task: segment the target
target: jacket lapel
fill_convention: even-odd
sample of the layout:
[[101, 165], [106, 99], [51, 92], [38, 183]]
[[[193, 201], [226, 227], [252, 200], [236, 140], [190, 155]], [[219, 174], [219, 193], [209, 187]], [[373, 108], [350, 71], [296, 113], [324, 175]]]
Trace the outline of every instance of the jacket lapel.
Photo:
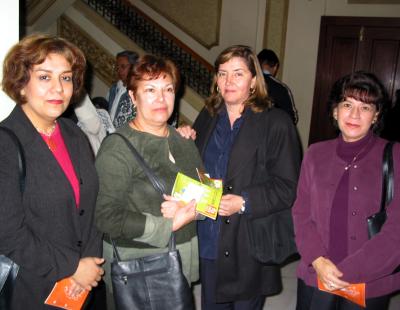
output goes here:
[[[25, 153], [30, 153], [30, 157], [33, 162], [31, 163], [27, 162], [27, 165], [40, 165], [43, 177], [54, 182], [61, 190], [68, 191], [68, 195], [74, 195], [72, 187], [69, 182], [61, 167], [52, 153], [21, 108], [18, 104], [4, 123], [4, 124], [15, 132], [23, 145]], [[59, 121], [60, 129], [66, 146], [69, 152], [78, 180], [80, 180], [79, 165], [79, 144], [70, 128], [65, 124], [64, 120], [60, 118]], [[79, 236], [80, 230], [78, 220], [75, 215], [76, 213], [75, 206], [71, 206], [71, 213], [73, 214], [75, 230]], [[7, 126], [9, 122], [11, 126]]]
[[260, 118], [262, 113], [254, 113], [253, 111], [249, 111], [244, 117], [243, 123], [232, 147], [230, 158], [228, 165], [227, 173], [226, 178], [226, 182], [228, 182], [238, 174], [241, 170], [247, 166], [248, 162], [254, 160], [254, 155], [260, 143], [261, 143], [262, 133], [259, 126], [260, 122]]
[[[79, 142], [75, 135], [69, 127], [65, 124], [63, 119], [59, 119], [60, 128], [63, 139], [68, 152], [77, 178], [81, 188], [81, 183], [80, 167], [79, 162], [80, 164], [79, 151]], [[75, 202], [73, 206], [71, 206], [74, 226], [76, 231], [79, 237], [81, 234], [81, 228], [79, 223], [79, 219], [78, 212], [76, 212], [76, 205]], [[74, 196], [73, 188], [72, 187], [63, 171], [62, 172], [65, 178], [68, 183], [68, 188], [72, 195]], [[80, 187], [80, 195], [82, 201], [82, 191]]]

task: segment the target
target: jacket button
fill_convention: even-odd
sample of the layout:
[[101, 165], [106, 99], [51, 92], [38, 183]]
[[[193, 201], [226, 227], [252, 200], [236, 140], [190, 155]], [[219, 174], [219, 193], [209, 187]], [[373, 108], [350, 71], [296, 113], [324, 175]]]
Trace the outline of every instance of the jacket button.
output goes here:
[[231, 191], [233, 190], [233, 186], [229, 185], [228, 184], [225, 188], [226, 190]]
[[352, 214], [354, 216], [358, 213], [355, 211], [353, 211]]
[[86, 210], [81, 209], [79, 212], [79, 214], [80, 216], [84, 215], [85, 211]]
[[80, 247], [82, 246], [82, 242], [80, 239], [77, 243], [77, 246]]
[[228, 217], [225, 221], [226, 224], [230, 224], [230, 219]]
[[355, 186], [353, 187], [354, 191], [357, 191], [359, 189], [357, 188], [359, 187]]
[[225, 257], [228, 257], [229, 255], [229, 251], [225, 251], [224, 253]]

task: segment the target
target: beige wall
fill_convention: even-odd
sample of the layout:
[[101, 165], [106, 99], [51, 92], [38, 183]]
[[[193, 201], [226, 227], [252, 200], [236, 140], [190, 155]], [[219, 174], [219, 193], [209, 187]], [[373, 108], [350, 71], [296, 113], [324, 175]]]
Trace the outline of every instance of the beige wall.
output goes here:
[[[0, 1], [0, 29], [7, 30], [2, 32], [1, 39], [0, 51], [0, 55], [1, 69], [2, 67], [3, 60], [10, 47], [18, 41], [19, 37], [19, 6], [18, 1]], [[15, 104], [3, 91], [0, 91], [0, 121], [6, 117], [11, 111]], [[2, 70], [0, 70], [0, 80], [2, 80]]]
[[205, 59], [212, 65], [216, 57], [224, 48], [234, 44], [245, 44], [250, 46], [257, 50], [261, 49], [263, 41], [263, 33], [265, 18], [265, 14], [266, 0], [222, 0], [220, 35], [219, 45], [210, 49], [206, 48], [170, 22], [165, 18], [150, 8], [140, 0], [129, 0], [145, 13], [155, 20], [163, 27]]
[[289, 85], [293, 92], [297, 107], [299, 111], [299, 120], [298, 127], [304, 148], [308, 143], [308, 139], [312, 107], [317, 59], [320, 22], [321, 16], [325, 15], [340, 16], [394, 17], [400, 17], [400, 5], [365, 5], [347, 4], [347, 0], [290, 0], [289, 7], [288, 22], [285, 53], [283, 77], [283, 81]]

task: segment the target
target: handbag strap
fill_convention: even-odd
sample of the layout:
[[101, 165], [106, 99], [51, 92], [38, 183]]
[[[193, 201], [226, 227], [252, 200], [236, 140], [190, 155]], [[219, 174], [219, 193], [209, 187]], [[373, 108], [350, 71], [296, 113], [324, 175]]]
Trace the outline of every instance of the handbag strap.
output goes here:
[[[131, 151], [153, 186], [160, 194], [162, 197], [166, 191], [165, 188], [165, 184], [157, 177], [153, 171], [147, 164], [143, 158], [136, 149], [130, 141], [124, 136], [118, 133], [114, 133], [110, 135], [116, 135], [122, 138], [123, 140]], [[175, 235], [172, 231], [168, 245], [169, 251], [176, 251], [176, 246]], [[121, 261], [121, 259], [114, 240], [110, 237], [110, 241], [113, 248], [113, 251], [117, 261]]]
[[166, 192], [164, 183], [157, 177], [153, 171], [147, 164], [143, 158], [129, 140], [124, 136], [118, 133], [114, 133], [111, 135], [116, 135], [122, 138], [128, 147], [131, 151], [143, 170], [155, 189], [159, 192], [162, 197], [165, 192]]
[[390, 203], [393, 197], [394, 186], [393, 169], [393, 157], [392, 150], [394, 143], [393, 141], [389, 141], [385, 146], [383, 156], [383, 160], [382, 173], [383, 177], [382, 184], [382, 190], [381, 205], [380, 210], [381, 212], [385, 210], [387, 205]]
[[0, 130], [1, 130], [7, 134], [11, 139], [17, 148], [18, 169], [20, 190], [22, 194], [23, 193], [25, 188], [26, 168], [25, 157], [24, 151], [22, 145], [20, 141], [14, 132], [8, 128], [1, 126], [0, 125]]

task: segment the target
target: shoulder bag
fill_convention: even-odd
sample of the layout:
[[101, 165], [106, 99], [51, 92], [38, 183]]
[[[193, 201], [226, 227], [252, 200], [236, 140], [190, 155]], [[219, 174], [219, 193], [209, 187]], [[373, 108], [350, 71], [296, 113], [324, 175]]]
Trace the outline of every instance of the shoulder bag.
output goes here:
[[[184, 310], [189, 310], [194, 309], [193, 298], [189, 284], [183, 274], [181, 260], [179, 252], [176, 248], [174, 234], [172, 233], [170, 239], [167, 252], [124, 261], [120, 257], [114, 242], [110, 237], [114, 252], [114, 259], [111, 265], [111, 274], [114, 299], [117, 309], [122, 310], [161, 310], [165, 309]], [[154, 187], [161, 195], [166, 192], [164, 184], [154, 173], [127, 138], [118, 133], [114, 133], [122, 138], [129, 148]]]
[[284, 263], [288, 258], [297, 253], [297, 248], [295, 243], [293, 221], [290, 208], [289, 208], [271, 214], [265, 217], [260, 218], [248, 219], [247, 223], [248, 227], [249, 244], [250, 252], [254, 259], [261, 263], [269, 265], [275, 265]]
[[[5, 309], [3, 310], [11, 309], [11, 305], [12, 293], [14, 288], [17, 275], [19, 270], [19, 266], [14, 262], [10, 259], [4, 255], [0, 255], [0, 309]], [[25, 184], [26, 171], [24, 151], [20, 142], [17, 136], [9, 129], [4, 127], [0, 127], [0, 129], [10, 136], [17, 148], [18, 166], [18, 171], [21, 194], [24, 190]]]
[[387, 205], [390, 203], [393, 197], [394, 186], [393, 169], [393, 159], [392, 150], [394, 142], [391, 141], [387, 143], [384, 149], [383, 157], [382, 172], [383, 177], [382, 180], [382, 191], [380, 211], [367, 218], [368, 235], [370, 239], [378, 233], [379, 233], [382, 227], [385, 222], [387, 217], [386, 210]]

